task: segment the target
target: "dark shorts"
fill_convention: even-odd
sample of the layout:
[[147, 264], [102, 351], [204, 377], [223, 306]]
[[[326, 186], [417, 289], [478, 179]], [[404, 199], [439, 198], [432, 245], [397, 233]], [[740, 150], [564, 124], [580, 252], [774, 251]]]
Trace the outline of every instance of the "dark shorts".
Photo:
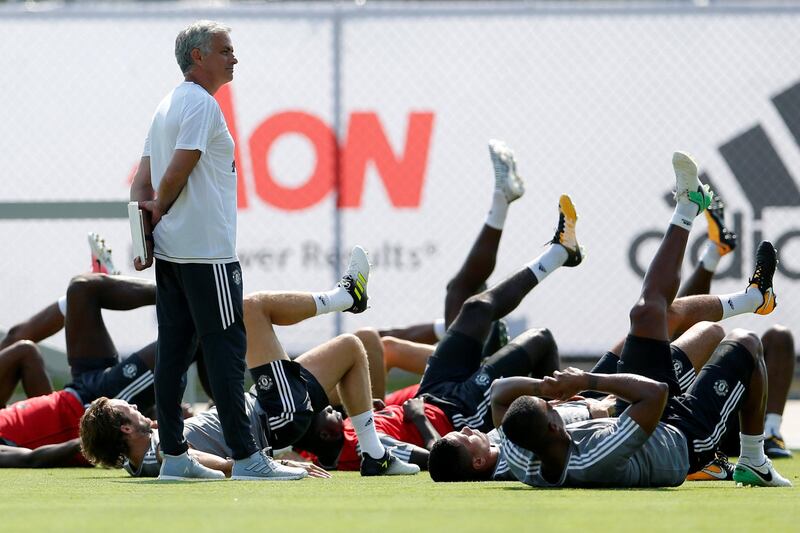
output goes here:
[[617, 370], [618, 373], [629, 373], [639, 375], [668, 384], [670, 397], [681, 394], [681, 387], [676, 375], [676, 368], [673, 362], [673, 354], [670, 342], [628, 335], [625, 341], [621, 352]]
[[326, 393], [315, 377], [298, 363], [290, 360], [278, 360], [265, 365], [262, 372], [254, 378], [256, 382], [251, 390], [257, 397], [259, 406], [265, 411], [266, 420], [264, 426], [269, 428], [268, 440], [273, 449], [281, 449], [293, 445], [308, 431], [316, 414], [326, 408], [330, 403]]
[[754, 369], [754, 361], [752, 355], [741, 345], [732, 341], [724, 341], [717, 347], [710, 360], [703, 368], [690, 388], [687, 392], [669, 400], [661, 420], [681, 430], [686, 437], [689, 451], [689, 458], [692, 472], [701, 468], [714, 458], [714, 453], [724, 435], [729, 418], [737, 416], [739, 408], [744, 397]]
[[449, 330], [429, 359], [420, 386], [417, 396], [441, 408], [449, 418], [456, 430], [466, 426], [483, 431], [489, 431], [493, 428], [490, 405], [490, 386], [493, 381], [502, 377], [527, 375], [531, 372], [530, 359], [522, 347], [509, 343], [481, 364], [483, 344], [475, 339], [456, 331]]
[[[674, 345], [670, 345], [669, 348], [675, 380], [677, 381], [680, 393], [686, 392], [695, 380], [696, 374], [691, 361], [683, 350]], [[614, 374], [620, 371], [619, 366], [620, 358], [612, 352], [606, 352], [598, 361], [592, 369], [591, 373], [608, 374]], [[660, 364], [657, 368], [657, 372], [653, 372], [644, 365], [638, 365], [636, 366], [644, 371], [635, 373], [649, 377], [652, 375], [660, 374]], [[587, 391], [580, 393], [587, 397], [598, 398], [607, 396], [606, 394], [595, 391]], [[623, 406], [628, 404], [621, 403], [620, 405]], [[625, 368], [631, 368], [630, 365]]]
[[89, 403], [102, 396], [121, 399], [138, 406], [139, 410], [146, 410], [154, 405], [154, 374], [145, 364], [137, 352], [120, 361], [113, 359], [104, 359], [104, 368], [96, 368], [96, 365], [81, 365], [72, 367], [72, 382], [67, 385], [79, 394], [83, 402]]

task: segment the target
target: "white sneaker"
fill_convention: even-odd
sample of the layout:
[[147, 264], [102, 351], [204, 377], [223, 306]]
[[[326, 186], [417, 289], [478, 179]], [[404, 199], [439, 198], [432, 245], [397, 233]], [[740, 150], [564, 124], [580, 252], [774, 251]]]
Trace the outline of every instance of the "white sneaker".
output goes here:
[[494, 168], [495, 176], [495, 189], [503, 192], [508, 202], [510, 203], [523, 196], [525, 191], [524, 180], [516, 173], [516, 164], [513, 152], [503, 141], [492, 139], [488, 144], [492, 163]]
[[675, 152], [672, 159], [672, 163], [676, 178], [676, 185], [675, 198], [676, 202], [691, 203], [696, 205], [698, 214], [704, 211], [711, 203], [713, 195], [710, 189], [709, 185], [701, 183], [698, 177], [698, 168], [696, 163], [692, 157], [688, 154], [683, 152]]
[[106, 247], [105, 241], [98, 234], [93, 232], [88, 232], [88, 240], [91, 252], [92, 260], [92, 272], [103, 273], [113, 275], [117, 275], [121, 273], [114, 266], [111, 255], [111, 249]]
[[305, 469], [287, 466], [278, 463], [266, 454], [262, 449], [247, 458], [235, 461], [233, 466], [231, 479], [236, 480], [250, 480], [273, 481], [296, 480], [307, 477], [308, 473]]
[[185, 451], [182, 455], [175, 456], [164, 454], [164, 458], [160, 470], [158, 480], [193, 480], [204, 481], [225, 479], [225, 474], [220, 471], [208, 468], [202, 465]]
[[338, 285], [346, 290], [353, 299], [353, 305], [344, 311], [354, 313], [360, 313], [366, 310], [368, 301], [367, 286], [370, 270], [370, 265], [367, 253], [361, 246], [355, 246], [351, 252], [350, 261], [346, 271]]
[[733, 480], [743, 485], [758, 486], [781, 487], [792, 487], [792, 482], [780, 475], [774, 468], [770, 459], [766, 459], [765, 463], [758, 466], [754, 466], [747, 457], [740, 457], [736, 465], [733, 475]]
[[361, 454], [362, 457], [360, 469], [361, 476], [367, 477], [372, 476], [414, 475], [419, 473], [420, 469], [417, 465], [405, 462], [394, 456], [389, 449], [386, 449], [383, 457], [379, 459], [375, 459], [365, 452]]

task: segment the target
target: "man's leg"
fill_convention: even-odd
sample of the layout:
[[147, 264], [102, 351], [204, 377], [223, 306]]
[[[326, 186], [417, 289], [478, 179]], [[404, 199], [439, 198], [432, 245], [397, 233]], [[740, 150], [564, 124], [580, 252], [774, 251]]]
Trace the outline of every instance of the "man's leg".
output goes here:
[[582, 260], [581, 251], [575, 236], [575, 224], [577, 220], [577, 214], [569, 196], [562, 195], [559, 202], [559, 225], [554, 238], [544, 253], [516, 273], [490, 289], [469, 298], [465, 301], [450, 329], [482, 343], [489, 332], [492, 322], [505, 316], [515, 309], [526, 295], [540, 282], [561, 266], [577, 266]]
[[[386, 377], [387, 371], [384, 364], [384, 350], [382, 340], [377, 330], [373, 328], [361, 328], [354, 333], [360, 340], [366, 351], [368, 359], [368, 366], [371, 388], [371, 395], [373, 399], [379, 399], [383, 400], [386, 394]], [[341, 405], [341, 402], [335, 404], [332, 398], [331, 405]]]
[[[707, 207], [711, 196], [710, 191], [698, 181], [696, 164], [687, 154], [675, 152], [672, 162], [676, 178], [676, 208], [668, 228], [650, 265], [644, 278], [641, 296], [630, 312], [631, 329], [621, 350], [620, 371], [641, 374], [669, 384], [672, 395], [680, 394], [680, 386], [675, 378], [669, 344], [670, 336], [667, 317], [669, 307], [673, 301], [679, 286], [681, 266], [690, 230], [695, 217]], [[621, 403], [617, 409], [624, 408]]]
[[0, 350], [0, 408], [4, 408], [16, 388], [17, 384], [21, 382], [24, 392], [28, 398], [49, 394], [53, 392], [52, 385], [46, 371], [43, 358], [36, 344], [30, 341], [22, 340]]
[[74, 362], [79, 365], [89, 359], [100, 360], [117, 357], [117, 351], [103, 321], [101, 309], [120, 310], [128, 310], [156, 304], [156, 287], [151, 281], [141, 279], [100, 274], [83, 274], [72, 278], [67, 291], [67, 312], [65, 322], [65, 330], [68, 356], [71, 366]]
[[495, 174], [495, 183], [490, 210], [486, 220], [471, 248], [463, 264], [453, 279], [448, 283], [445, 301], [445, 327], [449, 327], [454, 321], [466, 299], [480, 291], [493, 271], [496, 263], [496, 256], [509, 205], [524, 194], [524, 182], [516, 171], [516, 163], [513, 153], [503, 141], [491, 140], [488, 145]]
[[735, 251], [737, 244], [737, 236], [725, 226], [724, 213], [724, 205], [719, 199], [715, 198], [711, 205], [706, 209], [705, 213], [708, 224], [708, 238], [701, 253], [700, 259], [695, 269], [679, 290], [678, 297], [709, 293], [712, 280], [721, 257]]
[[0, 350], [5, 348], [21, 340], [27, 340], [37, 343], [53, 335], [61, 330], [64, 326], [64, 318], [66, 310], [66, 297], [62, 297], [59, 301], [51, 304], [28, 319], [11, 327], [8, 331], [7, 336], [0, 341]]
[[769, 385], [767, 393], [765, 425], [765, 451], [769, 457], [776, 458], [791, 457], [793, 453], [785, 448], [780, 429], [781, 425], [783, 412], [794, 375], [795, 365], [795, 351], [793, 335], [789, 329], [779, 324], [770, 328], [762, 337], [762, 341]]

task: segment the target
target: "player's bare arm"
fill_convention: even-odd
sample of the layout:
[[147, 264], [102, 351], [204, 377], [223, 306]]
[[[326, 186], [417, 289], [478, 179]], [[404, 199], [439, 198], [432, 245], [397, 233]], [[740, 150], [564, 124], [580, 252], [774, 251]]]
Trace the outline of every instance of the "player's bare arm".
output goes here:
[[426, 450], [430, 450], [434, 444], [441, 436], [434, 427], [425, 415], [424, 408], [424, 400], [421, 398], [412, 398], [403, 403], [403, 407], [405, 417], [413, 422], [420, 434]]
[[200, 150], [190, 150], [176, 149], [160, 183], [155, 201], [154, 208], [152, 212], [152, 222], [154, 226], [158, 223], [160, 219], [170, 208], [180, 194], [187, 183], [190, 175], [199, 160], [202, 153]]
[[618, 374], [610, 375], [587, 373], [575, 368], [569, 368], [563, 371], [556, 371], [553, 377], [545, 377], [543, 381], [547, 384], [547, 388], [555, 398], [564, 400], [570, 398], [582, 390], [592, 390], [609, 393], [626, 400], [631, 404], [627, 411], [628, 415], [644, 430], [648, 433], [653, 433], [660, 419], [667, 401], [668, 393], [667, 385], [644, 377], [632, 374]]
[[491, 390], [491, 395], [492, 417], [495, 427], [499, 428], [502, 422], [508, 408], [516, 398], [527, 395], [532, 396], [539, 396], [552, 397], [542, 379], [523, 377], [510, 377], [496, 380], [492, 385]]
[[80, 441], [76, 438], [63, 443], [42, 446], [35, 449], [22, 448], [13, 446], [0, 445], [0, 468], [46, 468], [63, 466], [80, 452]]

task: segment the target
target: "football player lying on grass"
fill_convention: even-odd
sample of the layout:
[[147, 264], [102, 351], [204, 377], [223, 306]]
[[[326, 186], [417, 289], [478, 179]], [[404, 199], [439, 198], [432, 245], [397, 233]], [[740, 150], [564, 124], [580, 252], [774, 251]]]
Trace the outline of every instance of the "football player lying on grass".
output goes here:
[[[282, 292], [278, 293], [262, 292], [247, 295], [244, 300], [244, 321], [248, 331], [246, 361], [255, 384], [246, 396], [247, 408], [256, 441], [265, 449], [269, 444], [277, 449], [291, 446], [313, 427], [327, 427], [328, 423], [340, 423], [342, 418], [329, 406], [328, 393], [336, 388], [346, 407], [359, 422], [357, 433], [362, 451], [360, 459], [362, 475], [405, 475], [418, 473], [419, 468], [396, 458], [381, 443], [372, 424], [372, 401], [366, 353], [360, 340], [353, 335], [341, 335], [291, 361], [278, 340], [274, 330], [274, 325], [290, 325], [320, 314], [345, 311], [360, 312], [366, 310], [369, 264], [364, 249], [355, 247], [347, 271], [335, 289], [321, 293]], [[100, 399], [91, 406], [81, 422], [81, 435], [84, 452], [90, 460], [108, 466], [121, 466], [127, 459], [129, 472], [135, 475], [150, 475], [146, 467], [158, 461], [158, 432], [142, 431], [142, 417], [127, 404]], [[196, 452], [205, 452], [222, 459], [230, 455], [219, 428], [217, 412], [213, 409], [210, 414], [202, 414], [185, 422], [184, 436]], [[212, 467], [220, 470], [220, 463]]]
[[[676, 179], [676, 209], [666, 233], [646, 273], [640, 298], [630, 312], [631, 326], [620, 355], [618, 375], [588, 374], [572, 368], [541, 380], [526, 378], [511, 378], [498, 382], [492, 396], [493, 419], [504, 435], [504, 448], [510, 469], [519, 480], [537, 487], [572, 486], [652, 487], [681, 485], [688, 474], [710, 462], [730, 414], [740, 413], [740, 455], [733, 477], [738, 484], [768, 486], [792, 486], [777, 472], [764, 454], [763, 437], [767, 378], [760, 339], [750, 331], [734, 330], [718, 347], [686, 393], [680, 393], [670, 354], [667, 313], [680, 284], [680, 269], [693, 219], [710, 204], [711, 192], [698, 181], [696, 164], [688, 155], [679, 152], [672, 155]], [[545, 398], [564, 399], [584, 389], [610, 393], [630, 403], [618, 405], [619, 417], [565, 426]], [[776, 307], [772, 281], [778, 257], [771, 243], [763, 241], [758, 248], [755, 273], [746, 292], [729, 295], [726, 301], [733, 312], [743, 307], [765, 315]]]

